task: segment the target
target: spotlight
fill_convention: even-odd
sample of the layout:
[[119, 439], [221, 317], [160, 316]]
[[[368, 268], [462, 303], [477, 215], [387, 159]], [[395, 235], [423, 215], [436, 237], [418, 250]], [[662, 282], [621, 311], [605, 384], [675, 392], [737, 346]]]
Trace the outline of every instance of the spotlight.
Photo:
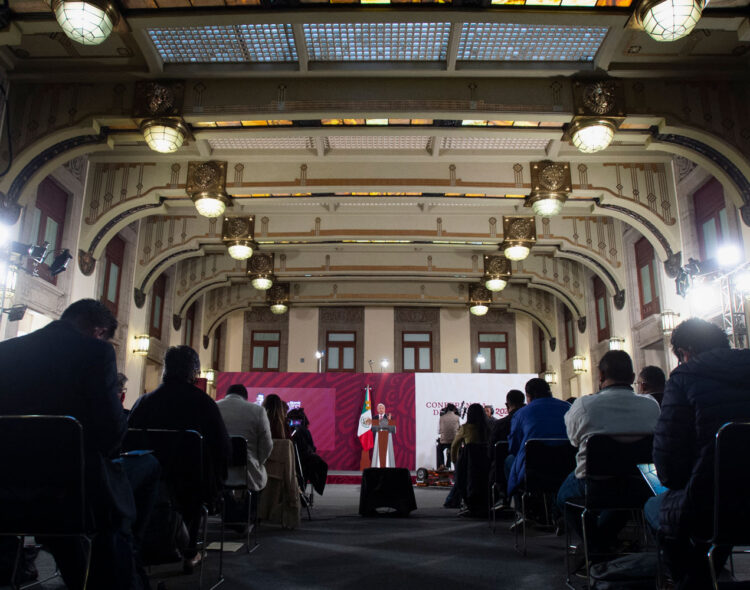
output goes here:
[[388, 368], [389, 364], [389, 363], [388, 359], [382, 359], [380, 363], [381, 367], [381, 368], [385, 369]]
[[63, 0], [52, 0], [51, 6], [57, 21], [65, 34], [75, 42], [85, 45], [98, 45], [108, 38], [117, 22], [119, 17], [114, 5], [104, 0], [87, 0], [83, 1]]
[[315, 353], [315, 357], [316, 359], [320, 359], [324, 357], [325, 353], [324, 351], [316, 351]]
[[733, 267], [740, 262], [742, 257], [740, 249], [737, 246], [729, 244], [718, 248], [716, 255], [717, 261], [720, 267], [725, 268]]
[[9, 321], [20, 321], [24, 316], [28, 306], [22, 304], [18, 304], [13, 306], [9, 309], [3, 311], [7, 311]]
[[55, 276], [66, 270], [69, 263], [72, 258], [69, 249], [64, 249], [61, 253], [56, 256], [50, 266], [50, 275], [54, 277]]
[[42, 264], [47, 254], [49, 243], [45, 241], [42, 245], [30, 245], [27, 247], [26, 252], [31, 259], [39, 264]]

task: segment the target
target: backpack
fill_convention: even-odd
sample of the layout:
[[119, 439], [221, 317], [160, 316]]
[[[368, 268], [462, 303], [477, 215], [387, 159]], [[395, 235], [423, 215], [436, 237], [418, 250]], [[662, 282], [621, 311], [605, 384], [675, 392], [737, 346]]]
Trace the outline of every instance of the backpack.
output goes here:
[[593, 565], [590, 569], [592, 582], [591, 590], [652, 590], [657, 576], [657, 554], [653, 552], [645, 552], [625, 555], [607, 562]]

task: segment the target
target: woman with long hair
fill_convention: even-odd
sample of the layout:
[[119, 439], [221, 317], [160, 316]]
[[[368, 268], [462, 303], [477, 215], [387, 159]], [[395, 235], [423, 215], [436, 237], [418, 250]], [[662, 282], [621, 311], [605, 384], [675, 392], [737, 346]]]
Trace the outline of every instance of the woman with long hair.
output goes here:
[[270, 425], [272, 438], [277, 439], [286, 439], [290, 438], [290, 434], [286, 419], [286, 405], [277, 394], [270, 394], [265, 397], [262, 405], [266, 411]]
[[488, 442], [488, 432], [486, 416], [483, 406], [477, 403], [474, 403], [469, 406], [467, 413], [467, 419], [466, 423], [459, 427], [458, 431], [451, 445], [451, 458], [454, 463], [458, 460], [458, 454], [460, 449], [463, 444], [478, 443]]

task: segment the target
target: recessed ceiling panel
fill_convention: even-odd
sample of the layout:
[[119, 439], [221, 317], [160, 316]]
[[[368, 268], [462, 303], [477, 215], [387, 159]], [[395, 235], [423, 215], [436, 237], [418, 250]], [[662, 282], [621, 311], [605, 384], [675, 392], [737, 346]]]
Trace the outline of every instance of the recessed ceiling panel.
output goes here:
[[329, 136], [326, 143], [328, 148], [338, 150], [425, 150], [428, 148], [430, 137], [426, 136], [350, 136]]
[[292, 62], [297, 60], [291, 24], [242, 24], [242, 25], [163, 28], [150, 28], [148, 32], [153, 43], [165, 63], [263, 62]]
[[607, 33], [607, 27], [542, 25], [529, 25], [510, 23], [464, 23], [459, 44], [458, 59], [469, 61], [558, 61], [589, 62], [593, 60]]
[[441, 142], [440, 149], [445, 150], [535, 150], [546, 149], [550, 139], [540, 138], [486, 137], [443, 137]]
[[304, 25], [304, 33], [310, 61], [434, 61], [446, 58], [450, 27], [449, 23], [403, 22], [405, 23], [317, 23]]
[[245, 150], [290, 150], [315, 149], [314, 138], [307, 136], [302, 137], [280, 137], [276, 138], [268, 137], [231, 137], [215, 138], [207, 141], [212, 149]]

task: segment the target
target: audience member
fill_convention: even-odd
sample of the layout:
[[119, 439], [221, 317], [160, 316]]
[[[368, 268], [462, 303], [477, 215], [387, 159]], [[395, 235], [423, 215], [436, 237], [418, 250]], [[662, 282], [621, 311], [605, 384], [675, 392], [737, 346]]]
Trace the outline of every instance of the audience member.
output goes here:
[[200, 364], [197, 352], [187, 345], [169, 347], [165, 354], [161, 385], [152, 392], [140, 398], [133, 407], [129, 417], [129, 425], [133, 428], [150, 429], [195, 430], [203, 436], [204, 446], [204, 475], [208, 478], [206, 490], [194, 490], [176, 485], [173, 489], [178, 510], [182, 513], [190, 538], [189, 546], [185, 553], [185, 567], [188, 571], [201, 559], [195, 547], [201, 516], [201, 506], [204, 502], [210, 504], [216, 500], [227, 474], [227, 466], [231, 448], [226, 428], [216, 403], [194, 384], [200, 373]]
[[[114, 348], [106, 341], [112, 338], [117, 327], [117, 320], [104, 305], [93, 299], [75, 301], [66, 309], [59, 320], [27, 335], [0, 342], [0, 373], [4, 377], [0, 393], [0, 414], [11, 415], [31, 414], [72, 416], [82, 424], [84, 438], [86, 494], [96, 525], [88, 587], [129, 590], [149, 587], [147, 579], [135, 564], [131, 531], [140, 532], [152, 505], [160, 467], [153, 457], [145, 456], [125, 461], [116, 458], [127, 427], [120, 400]], [[75, 590], [84, 587], [85, 553], [81, 544], [68, 539], [50, 538], [41, 540], [52, 552], [67, 587]], [[142, 503], [135, 503], [133, 491], [137, 485]], [[61, 440], [55, 444], [67, 444]]]
[[328, 469], [327, 463], [318, 455], [309, 427], [310, 423], [303, 408], [297, 408], [288, 412], [287, 421], [292, 432], [291, 437], [298, 452], [305, 481], [300, 482], [303, 490], [308, 480], [312, 483], [315, 490], [322, 496], [325, 486]]
[[[486, 443], [488, 439], [487, 417], [482, 404], [474, 403], [468, 407], [467, 414], [467, 421], [459, 427], [450, 449], [450, 457], [455, 465], [459, 457], [459, 452], [464, 445], [476, 443]], [[459, 508], [462, 497], [460, 489], [466, 487], [466, 481], [460, 482], [458, 472], [454, 480], [454, 484], [444, 503], [444, 507], [449, 508]], [[468, 479], [468, 474], [464, 474], [464, 480]], [[484, 456], [486, 460], [486, 451]]]
[[571, 405], [578, 399], [576, 396], [571, 396], [567, 398], [564, 400]]
[[[594, 434], [650, 433], [654, 430], [659, 414], [658, 404], [653, 399], [636, 395], [631, 386], [635, 378], [630, 356], [624, 351], [615, 350], [605, 353], [598, 364], [600, 391], [593, 395], [588, 395], [576, 400], [565, 417], [568, 438], [573, 445], [579, 448], [576, 458], [576, 468], [563, 483], [558, 493], [557, 504], [560, 513], [568, 516], [568, 525], [581, 535], [581, 518], [565, 510], [565, 502], [571, 498], [579, 498], [585, 495], [584, 480], [586, 473], [586, 448], [589, 437]], [[600, 515], [593, 514], [587, 524], [587, 529], [590, 533], [590, 545], [592, 553], [601, 553], [613, 546], [620, 530], [628, 519], [628, 513], [623, 511], [603, 511]]]
[[127, 392], [127, 388], [126, 384], [128, 380], [127, 376], [125, 374], [118, 372], [117, 375], [118, 393], [121, 404], [124, 404], [125, 398]]
[[650, 395], [661, 407], [666, 378], [662, 369], [656, 366], [647, 366], [641, 370], [638, 376], [637, 384], [639, 388], [639, 393], [643, 395]]
[[[495, 452], [495, 448], [496, 443], [501, 441], [508, 442], [513, 418], [517, 411], [525, 406], [525, 397], [523, 391], [512, 389], [506, 395], [506, 400], [505, 404], [508, 414], [504, 417], [493, 422], [491, 428], [489, 438], [489, 449], [490, 457], [492, 462], [490, 472], [490, 484], [495, 483], [505, 491], [507, 488], [507, 478], [501, 477], [502, 481], [495, 481], [495, 476], [497, 472], [495, 465], [503, 464], [507, 456], [507, 450], [498, 456]], [[507, 497], [502, 502], [507, 505]]]
[[[646, 519], [653, 528], [659, 530], [666, 563], [679, 590], [711, 588], [706, 557], [707, 546], [699, 541], [710, 538], [712, 530], [714, 459], [715, 435], [721, 426], [730, 421], [750, 422], [750, 349], [731, 349], [727, 337], [719, 327], [699, 319], [688, 319], [677, 326], [671, 337], [672, 349], [680, 364], [671, 374], [665, 386], [662, 409], [656, 427], [654, 442], [654, 460], [660, 481], [670, 490], [647, 501], [645, 507]], [[716, 554], [719, 569], [727, 556], [727, 550], [722, 550]]]
[[516, 412], [512, 420], [509, 438], [509, 452], [505, 465], [505, 471], [508, 482], [508, 497], [512, 496], [515, 490], [523, 481], [525, 474], [525, 442], [533, 438], [566, 438], [564, 415], [572, 407], [567, 402], [553, 397], [549, 385], [543, 378], [531, 378], [525, 386], [527, 405]]
[[225, 398], [216, 403], [229, 435], [238, 435], [244, 437], [247, 442], [247, 462], [248, 488], [253, 491], [259, 491], [265, 487], [267, 479], [265, 463], [271, 453], [273, 445], [270, 427], [267, 415], [263, 408], [257, 404], [248, 402], [247, 388], [241, 384], [233, 384], [228, 388]]
[[436, 468], [446, 467], [450, 470], [452, 463], [451, 464], [450, 450], [447, 454], [447, 459], [444, 458], [445, 450], [449, 450], [458, 430], [460, 423], [456, 406], [452, 403], [448, 403], [440, 412], [438, 434]]
[[266, 411], [273, 439], [289, 439], [291, 434], [286, 419], [287, 407], [284, 401], [276, 394], [268, 394], [265, 398], [262, 404]]

